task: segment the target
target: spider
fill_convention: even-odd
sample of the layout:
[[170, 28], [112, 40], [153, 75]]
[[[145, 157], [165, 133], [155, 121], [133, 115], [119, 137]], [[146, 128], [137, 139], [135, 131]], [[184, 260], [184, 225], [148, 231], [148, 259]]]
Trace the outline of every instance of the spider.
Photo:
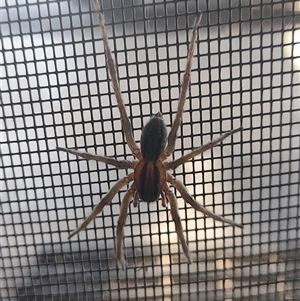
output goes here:
[[172, 218], [175, 224], [175, 228], [184, 253], [187, 259], [188, 263], [192, 263], [187, 243], [185, 239], [179, 214], [177, 201], [175, 195], [169, 188], [168, 183], [178, 190], [185, 202], [189, 203], [194, 209], [215, 220], [235, 226], [242, 227], [240, 224], [220, 216], [208, 210], [194, 199], [190, 194], [185, 186], [171, 174], [168, 170], [174, 170], [179, 166], [187, 162], [191, 159], [216, 145], [235, 133], [242, 130], [242, 126], [225, 133], [218, 138], [190, 152], [178, 159], [171, 161], [165, 161], [174, 151], [178, 129], [180, 125], [189, 84], [195, 45], [197, 37], [197, 31], [201, 17], [200, 13], [196, 18], [193, 27], [188, 53], [186, 66], [181, 88], [176, 116], [168, 136], [166, 127], [161, 113], [154, 114], [143, 129], [139, 148], [133, 137], [132, 128], [122, 99], [116, 67], [109, 45], [108, 38], [101, 9], [97, 0], [93, 0], [94, 6], [98, 15], [99, 23], [104, 46], [107, 63], [120, 115], [123, 130], [126, 141], [133, 155], [137, 159], [131, 160], [119, 160], [109, 157], [91, 154], [87, 152], [59, 147], [57, 149], [88, 160], [95, 160], [115, 167], [121, 169], [132, 169], [133, 171], [113, 185], [92, 212], [77, 229], [72, 232], [69, 237], [70, 238], [85, 228], [102, 210], [106, 205], [110, 203], [117, 193], [125, 186], [132, 182], [121, 203], [120, 213], [116, 230], [116, 259], [124, 270], [126, 263], [123, 254], [123, 230], [127, 217], [129, 205], [133, 199], [134, 208], [138, 206], [139, 201], [151, 202], [158, 201], [161, 195], [162, 206], [166, 208], [169, 203]]

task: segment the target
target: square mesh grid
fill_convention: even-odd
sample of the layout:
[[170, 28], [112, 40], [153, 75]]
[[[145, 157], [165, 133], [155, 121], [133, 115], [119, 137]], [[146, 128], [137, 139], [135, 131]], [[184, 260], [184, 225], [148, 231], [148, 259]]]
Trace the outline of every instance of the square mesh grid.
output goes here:
[[114, 258], [114, 241], [120, 203], [126, 189], [122, 190], [88, 228], [70, 241], [68, 235], [117, 180], [127, 173], [90, 161], [85, 161], [56, 151], [56, 145], [87, 150], [121, 159], [132, 157], [124, 141], [118, 112], [110, 83], [97, 19], [89, 1], [62, 1], [6, 0], [1, 8], [1, 90], [1, 126], [1, 296], [2, 300], [173, 300], [300, 300], [300, 211], [299, 207], [300, 179], [300, 84], [300, 22], [298, 1], [208, 1], [173, 1], [119, 0], [102, 2], [111, 47], [115, 56], [124, 100], [137, 143], [143, 127], [153, 112], [161, 111], [168, 127], [174, 121], [181, 79], [185, 65], [190, 31], [197, 11], [203, 12], [193, 65], [190, 89], [173, 158], [177, 158], [226, 131], [242, 125], [244, 131], [227, 140], [221, 145], [177, 169], [174, 175], [185, 184], [192, 195], [209, 209], [243, 224], [243, 231], [205, 218], [185, 204], [177, 192], [181, 218], [194, 263], [188, 266], [182, 255], [168, 210], [162, 208], [161, 202], [150, 204], [140, 203], [139, 208], [130, 207], [124, 241], [128, 267], [125, 271], [118, 270]]

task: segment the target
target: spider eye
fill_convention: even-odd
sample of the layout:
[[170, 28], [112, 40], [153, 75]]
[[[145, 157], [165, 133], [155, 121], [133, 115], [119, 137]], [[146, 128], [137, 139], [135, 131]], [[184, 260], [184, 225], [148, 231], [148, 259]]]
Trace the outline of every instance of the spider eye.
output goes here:
[[141, 152], [144, 160], [151, 161], [156, 161], [159, 157], [164, 149], [166, 144], [167, 130], [164, 122], [162, 118], [162, 113], [158, 113], [153, 116], [145, 126], [142, 131], [141, 140]]

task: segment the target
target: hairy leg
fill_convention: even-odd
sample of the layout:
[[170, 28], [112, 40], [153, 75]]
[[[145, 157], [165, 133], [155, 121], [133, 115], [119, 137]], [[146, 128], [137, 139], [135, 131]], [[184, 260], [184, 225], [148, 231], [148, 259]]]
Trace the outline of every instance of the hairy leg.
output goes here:
[[97, 206], [93, 209], [92, 213], [88, 216], [80, 226], [70, 234], [69, 238], [73, 237], [74, 235], [78, 233], [86, 227], [92, 220], [96, 218], [96, 217], [108, 203], [112, 202], [111, 201], [118, 192], [119, 191], [130, 182], [133, 181], [133, 173], [132, 173], [120, 180], [110, 189]]
[[176, 160], [164, 163], [166, 167], [166, 169], [175, 169], [179, 166], [187, 162], [194, 157], [214, 147], [228, 137], [242, 130], [244, 128], [240, 127], [225, 133], [221, 136], [210, 142], [194, 150], [180, 158]]
[[197, 29], [199, 25], [201, 18], [201, 13], [196, 18], [193, 26], [192, 35], [189, 47], [186, 67], [185, 72], [183, 78], [180, 94], [178, 103], [178, 107], [176, 116], [170, 132], [168, 138], [167, 145], [161, 157], [162, 161], [166, 159], [174, 150], [178, 129], [181, 122], [183, 111], [187, 93], [188, 88], [190, 81], [190, 76], [192, 67], [192, 63], [194, 52], [195, 44], [197, 36]]
[[178, 210], [178, 206], [177, 201], [173, 192], [167, 187], [164, 190], [167, 199], [170, 205], [170, 209], [172, 218], [175, 224], [175, 228], [184, 253], [187, 259], [188, 263], [192, 263], [189, 253], [189, 251], [183, 232], [183, 230], [180, 217]]
[[98, 15], [99, 22], [104, 45], [105, 53], [108, 67], [112, 82], [117, 103], [120, 113], [121, 120], [124, 134], [128, 145], [132, 152], [138, 159], [142, 158], [139, 147], [137, 145], [134, 139], [130, 122], [126, 112], [125, 106], [123, 102], [118, 79], [116, 67], [113, 58], [111, 50], [109, 46], [108, 38], [106, 30], [104, 23], [104, 18], [101, 12], [101, 9], [98, 0], [93, 0], [93, 3]]
[[127, 218], [128, 212], [128, 208], [134, 194], [135, 194], [136, 190], [135, 186], [136, 185], [132, 184], [131, 188], [127, 191], [122, 201], [120, 211], [117, 228], [116, 231], [116, 255], [118, 263], [120, 264], [123, 269], [125, 269], [126, 263], [123, 254], [123, 241], [124, 231], [123, 231], [125, 223]]
[[87, 152], [71, 149], [60, 147], [55, 148], [60, 151], [63, 151], [72, 154], [76, 156], [81, 157], [87, 160], [94, 160], [100, 162], [102, 162], [109, 165], [112, 165], [120, 169], [130, 169], [134, 168], [134, 162], [126, 160], [119, 160], [109, 157], [99, 155], [91, 154]]
[[174, 187], [179, 191], [183, 199], [193, 207], [196, 211], [200, 211], [201, 212], [205, 215], [214, 219], [221, 222], [229, 224], [232, 226], [237, 226], [241, 228], [243, 227], [242, 225], [237, 223], [233, 221], [220, 216], [208, 210], [203, 206], [195, 200], [193, 198], [189, 193], [185, 186], [181, 182], [177, 180], [169, 174], [167, 174], [167, 181]]

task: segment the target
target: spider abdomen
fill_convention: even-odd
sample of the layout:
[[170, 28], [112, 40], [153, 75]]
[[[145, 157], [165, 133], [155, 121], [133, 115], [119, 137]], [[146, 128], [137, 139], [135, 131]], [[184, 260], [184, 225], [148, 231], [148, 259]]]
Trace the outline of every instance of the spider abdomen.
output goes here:
[[141, 140], [141, 154], [145, 160], [154, 162], [159, 158], [166, 145], [167, 131], [165, 124], [162, 117], [162, 113], [158, 113], [153, 116], [145, 126], [142, 131]]
[[153, 162], [149, 161], [141, 160], [135, 168], [134, 173], [134, 181], [137, 188], [137, 191], [139, 195], [139, 199], [143, 201], [150, 202], [158, 200], [161, 192], [166, 180], [166, 171], [165, 167], [161, 161], [157, 161]]

